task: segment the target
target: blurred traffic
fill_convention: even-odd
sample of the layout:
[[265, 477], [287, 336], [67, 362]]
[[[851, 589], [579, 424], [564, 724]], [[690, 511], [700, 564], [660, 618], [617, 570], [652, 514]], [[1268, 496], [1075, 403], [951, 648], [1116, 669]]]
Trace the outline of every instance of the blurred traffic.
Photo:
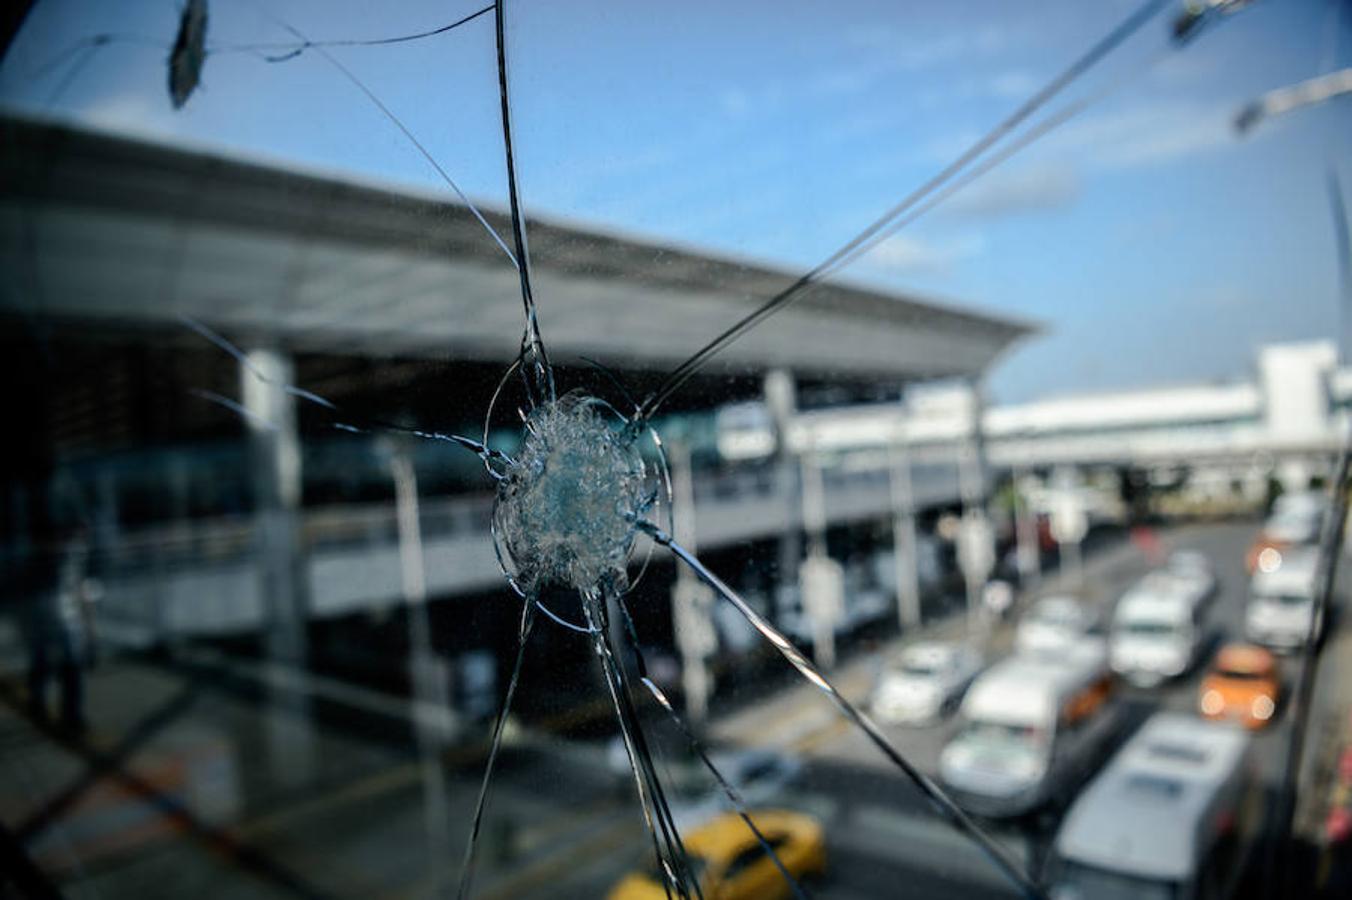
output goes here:
[[[1252, 643], [1252, 610], [1273, 596], [1271, 577], [1284, 567], [1308, 604], [1314, 591], [1306, 557], [1317, 553], [1318, 527], [1301, 542], [1285, 542], [1280, 563], [1247, 575], [1247, 547], [1258, 526], [1214, 520], [1151, 526], [1152, 538], [1102, 531], [1075, 595], [1054, 590], [1070, 573], [1048, 572], [1045, 587], [1018, 590], [1011, 619], [991, 610], [944, 619], [927, 629], [932, 635], [876, 645], [866, 632], [849, 642], [842, 677], [863, 676], [856, 689], [899, 747], [941, 782], [952, 797], [1027, 861], [1056, 897], [1262, 897], [1273, 874], [1276, 796], [1280, 789], [1293, 680], [1322, 631], [1309, 616], [1291, 626], [1306, 632], [1293, 642], [1275, 640], [1284, 655]], [[938, 822], [927, 825], [914, 797], [884, 814], [864, 783], [842, 797], [836, 765], [867, 763], [867, 750], [854, 735], [833, 728], [828, 716], [782, 734], [792, 777], [778, 785], [776, 805], [797, 805], [824, 828], [826, 855], [841, 852], [854, 861], [862, 823], [926, 838], [898, 856], [923, 869], [926, 842], [940, 842]], [[1334, 884], [1342, 810], [1334, 804], [1308, 863], [1323, 854], [1322, 886]], [[820, 896], [863, 896], [863, 884], [879, 890], [884, 882], [833, 868], [820, 887]], [[752, 740], [762, 710], [730, 711], [713, 732], [727, 738]], [[798, 709], [811, 698], [767, 700], [764, 715]], [[998, 879], [979, 877], [967, 889], [998, 887]], [[1324, 684], [1324, 698], [1345, 697], [1341, 685]], [[836, 800], [824, 807], [828, 783]]]

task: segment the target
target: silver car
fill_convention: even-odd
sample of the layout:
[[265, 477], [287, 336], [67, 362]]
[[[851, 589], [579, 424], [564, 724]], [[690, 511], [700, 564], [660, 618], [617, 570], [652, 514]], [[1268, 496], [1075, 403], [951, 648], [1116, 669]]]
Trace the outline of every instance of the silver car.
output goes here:
[[924, 642], [911, 645], [881, 673], [872, 695], [871, 708], [877, 719], [890, 724], [921, 724], [934, 722], [956, 709], [968, 687], [982, 668], [983, 660], [980, 653], [972, 647], [957, 643]]

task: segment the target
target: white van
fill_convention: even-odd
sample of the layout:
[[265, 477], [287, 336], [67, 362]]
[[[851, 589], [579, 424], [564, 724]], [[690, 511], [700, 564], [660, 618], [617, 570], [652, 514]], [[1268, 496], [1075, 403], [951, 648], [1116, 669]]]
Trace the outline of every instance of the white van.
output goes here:
[[1135, 685], [1150, 687], [1183, 673], [1196, 663], [1201, 652], [1205, 633], [1203, 623], [1205, 591], [1195, 580], [1180, 578], [1164, 572], [1152, 573], [1121, 598], [1115, 611], [1110, 637], [1110, 661], [1113, 669]]
[[1224, 898], [1233, 895], [1263, 821], [1262, 787], [1250, 738], [1234, 724], [1209, 722], [1182, 713], [1157, 713], [1140, 729], [1075, 801], [1061, 825], [1046, 870], [1053, 900], [1094, 900]]
[[1112, 697], [1112, 681], [1102, 640], [1088, 638], [1056, 655], [1017, 655], [1004, 659], [976, 679], [961, 706], [961, 728], [941, 751], [939, 776], [960, 804], [974, 813], [995, 817], [1018, 816], [1071, 793], [1103, 755], [1104, 748], [1121, 726], [1121, 710]]
[[1313, 632], [1316, 643], [1322, 634], [1324, 623], [1323, 609], [1317, 609], [1315, 599], [1319, 549], [1313, 547], [1290, 548], [1282, 554], [1280, 564], [1270, 571], [1256, 570], [1252, 578], [1246, 618], [1246, 631], [1250, 640], [1280, 650], [1290, 650], [1303, 647]]

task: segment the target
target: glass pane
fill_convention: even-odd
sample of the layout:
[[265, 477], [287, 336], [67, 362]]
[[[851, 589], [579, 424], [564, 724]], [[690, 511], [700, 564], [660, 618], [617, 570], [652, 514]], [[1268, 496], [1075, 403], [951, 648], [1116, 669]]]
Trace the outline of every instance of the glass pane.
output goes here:
[[[731, 872], [747, 896], [1143, 895], [1336, 896], [1347, 882], [1346, 643], [1325, 576], [1340, 557], [1352, 373], [1346, 365], [1347, 4], [1251, 3], [735, 4], [216, 2], [47, 0], [0, 17], [0, 345], [10, 431], [0, 510], [0, 894], [89, 896], [558, 897], [717, 895]], [[1213, 666], [1219, 648], [1252, 641], [1282, 651], [1275, 675]], [[1119, 598], [1174, 605], [1118, 617]]]

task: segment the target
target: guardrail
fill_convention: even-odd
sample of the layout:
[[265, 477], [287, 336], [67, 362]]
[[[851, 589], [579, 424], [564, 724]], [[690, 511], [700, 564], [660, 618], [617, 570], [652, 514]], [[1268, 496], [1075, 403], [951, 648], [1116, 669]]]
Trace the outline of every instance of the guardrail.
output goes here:
[[[143, 644], [176, 634], [228, 633], [257, 627], [267, 613], [255, 559], [255, 536], [251, 518], [190, 522], [182, 522], [125, 534], [114, 545], [102, 549], [100, 571], [104, 586], [101, 614], [107, 633], [124, 643]], [[393, 502], [305, 510], [300, 515], [305, 583], [311, 616], [326, 617], [402, 603], [400, 560]], [[421, 505], [427, 588], [430, 596], [449, 596], [504, 587], [489, 532], [492, 495], [425, 499]], [[797, 495], [781, 492], [772, 472], [744, 469], [697, 479], [695, 489], [695, 524], [702, 549], [773, 538], [802, 524]], [[892, 511], [886, 471], [829, 469], [824, 473], [826, 518], [831, 523], [890, 517]], [[919, 508], [956, 502], [959, 489], [954, 465], [916, 465], [913, 477], [915, 505]]]

